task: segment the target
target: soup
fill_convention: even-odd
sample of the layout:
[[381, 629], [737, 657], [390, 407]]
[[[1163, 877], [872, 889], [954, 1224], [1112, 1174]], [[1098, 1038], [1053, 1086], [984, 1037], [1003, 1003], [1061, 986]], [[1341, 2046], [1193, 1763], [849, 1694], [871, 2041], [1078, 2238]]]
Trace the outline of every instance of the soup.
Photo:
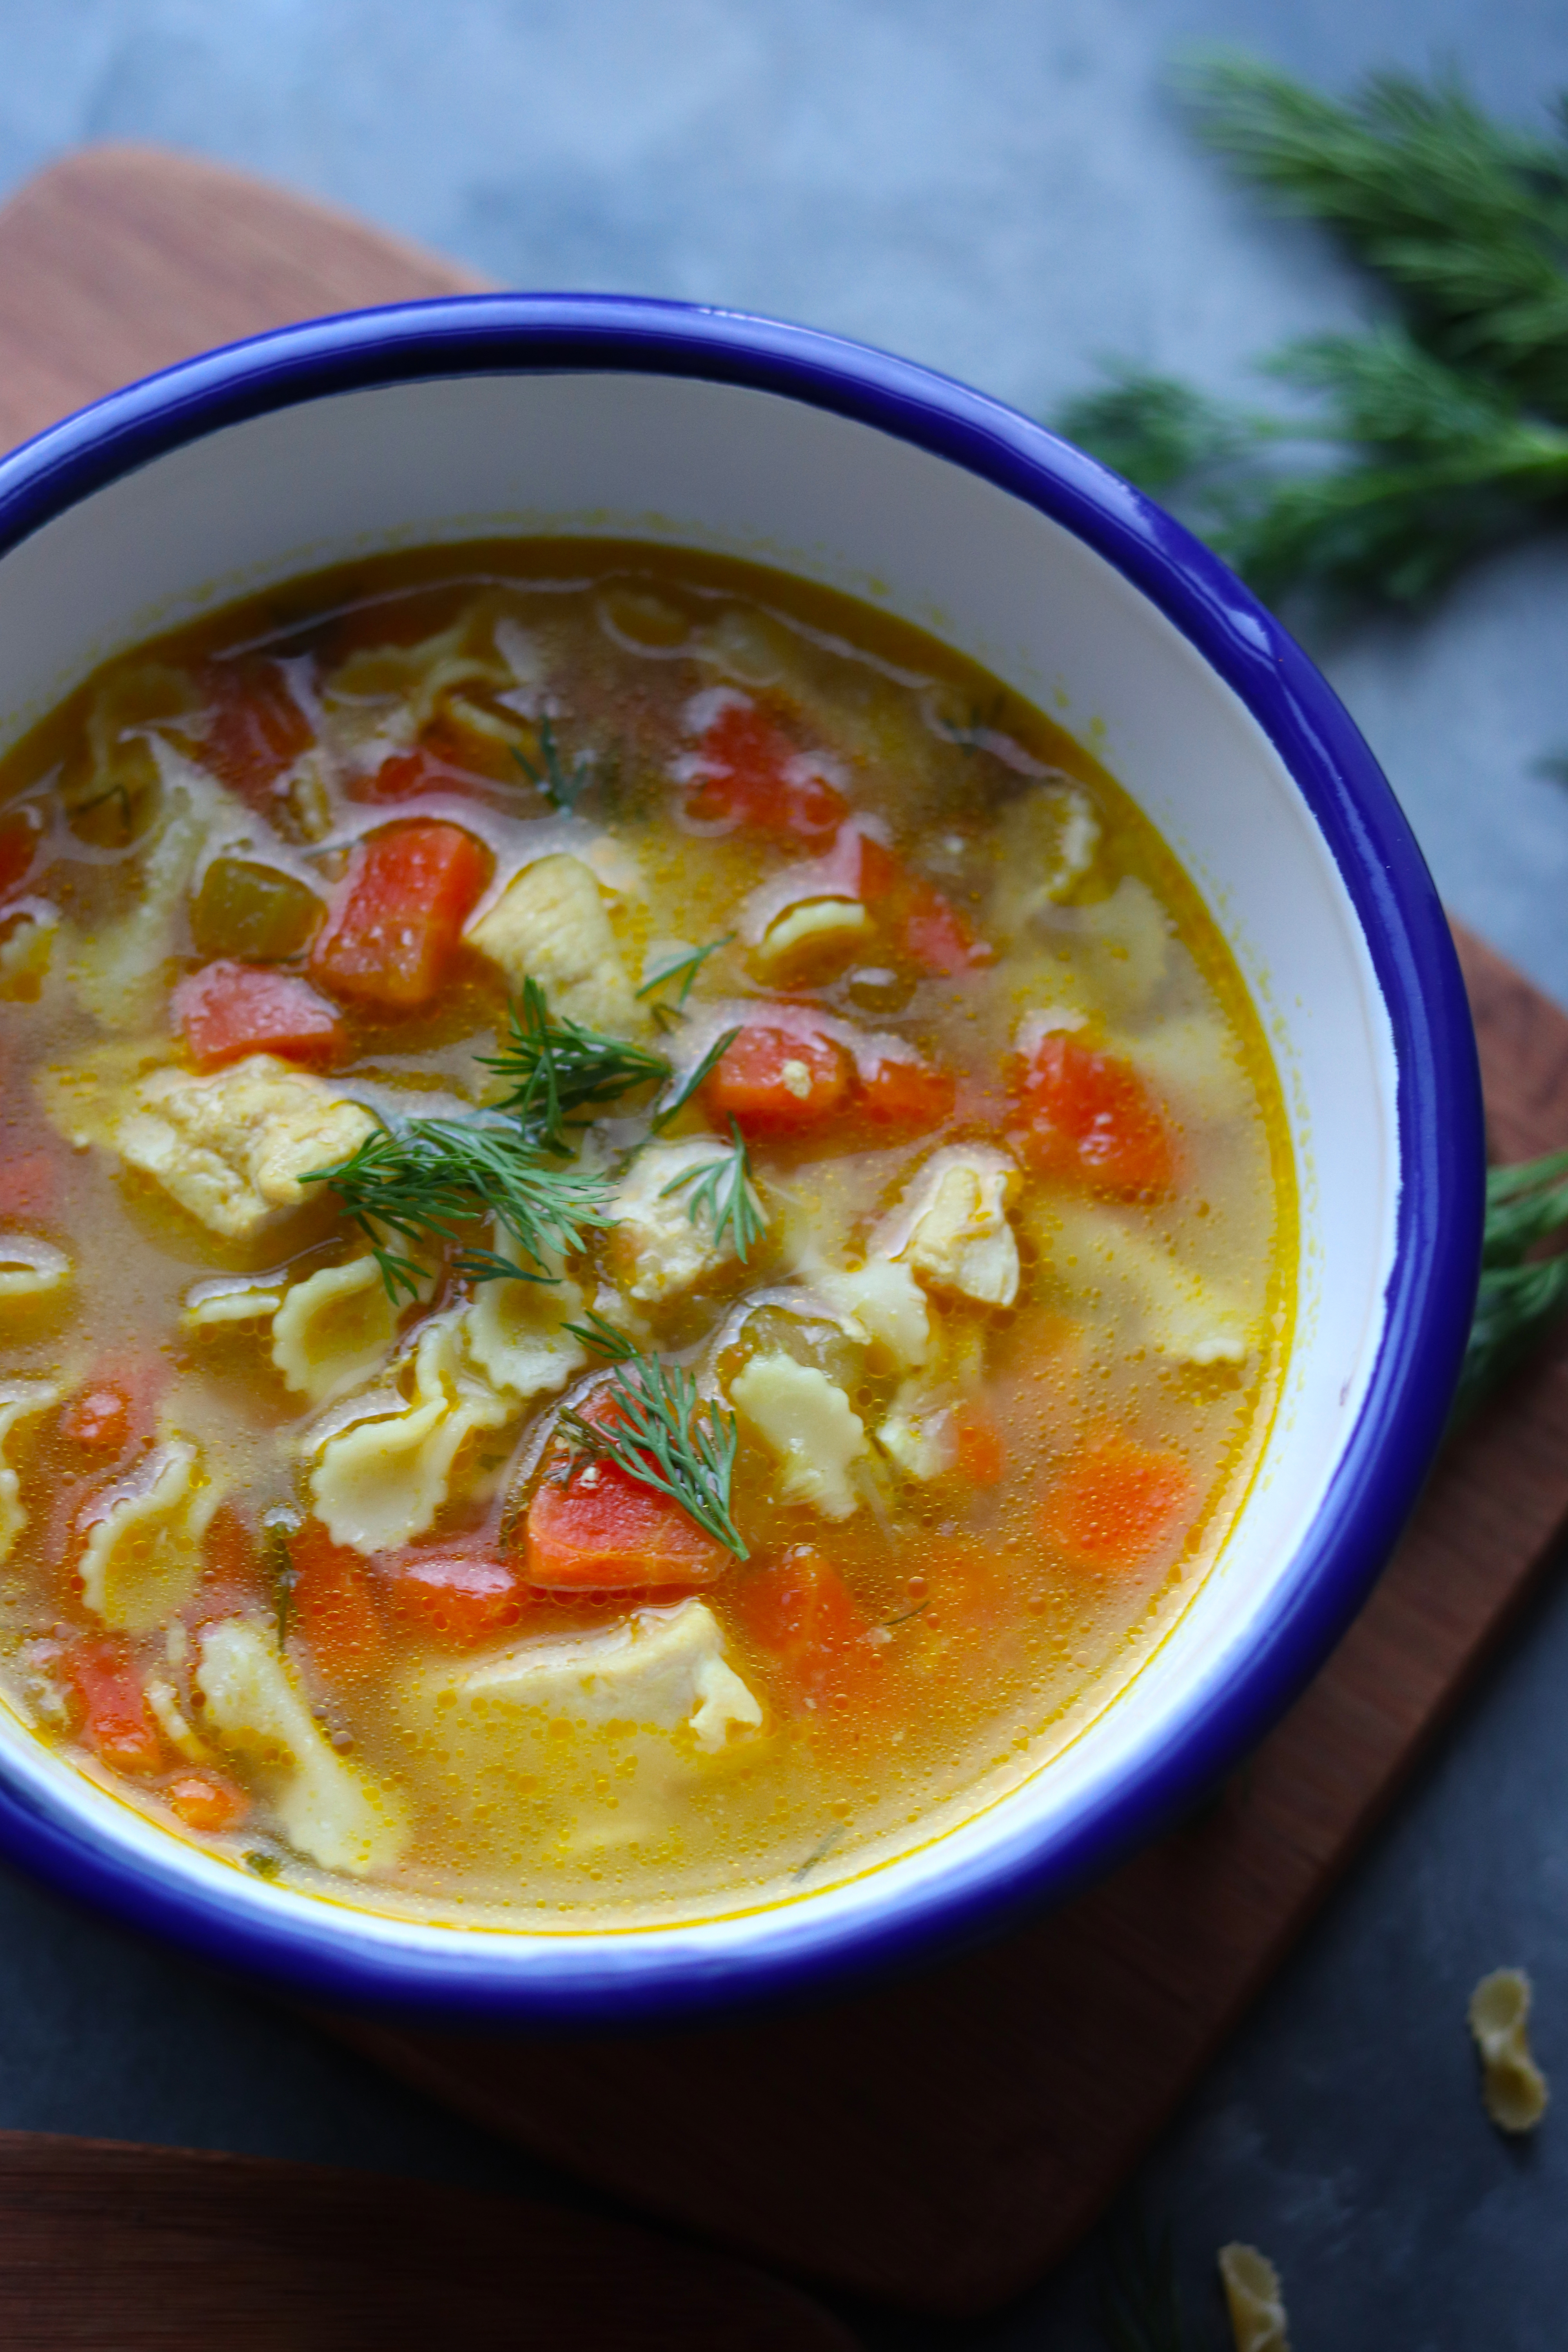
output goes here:
[[848, 602], [753, 568], [622, 544], [516, 541], [383, 559], [274, 592], [110, 663], [7, 757], [1, 796], [0, 1688], [30, 1729], [105, 1790], [219, 1858], [297, 1888], [416, 1916], [535, 1929], [692, 1918], [804, 1894], [937, 1835], [1042, 1768], [1114, 1698], [1197, 1589], [1243, 1502], [1275, 1409], [1289, 1337], [1295, 1237], [1292, 1162], [1274, 1068], [1233, 960], [1179, 866], [1122, 791], [1060, 728], [932, 641]]

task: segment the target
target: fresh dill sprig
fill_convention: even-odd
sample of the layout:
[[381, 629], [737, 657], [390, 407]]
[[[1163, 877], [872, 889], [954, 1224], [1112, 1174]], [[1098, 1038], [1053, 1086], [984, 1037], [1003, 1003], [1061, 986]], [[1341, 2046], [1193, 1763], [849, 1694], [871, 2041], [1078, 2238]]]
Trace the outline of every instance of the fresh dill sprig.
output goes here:
[[1215, 400], [1171, 377], [1124, 369], [1062, 411], [1061, 429], [1152, 493], [1170, 497], [1189, 521], [1265, 596], [1293, 591], [1410, 604], [1426, 600], [1472, 557], [1568, 509], [1568, 138], [1531, 141], [1490, 122], [1456, 87], [1383, 75], [1342, 105], [1249, 59], [1226, 58], [1197, 66], [1186, 79], [1210, 142], [1287, 208], [1325, 221], [1392, 292], [1403, 320], [1363, 334], [1312, 336], [1289, 344], [1261, 362], [1263, 372], [1305, 397], [1291, 413], [1268, 414]]
[[651, 1123], [654, 1133], [660, 1132], [696, 1094], [719, 1061], [741, 1034], [740, 1026], [723, 1032], [679, 1087], [676, 1095], [657, 1112]]
[[261, 1517], [263, 1557], [274, 1603], [278, 1647], [281, 1652], [286, 1645], [292, 1622], [297, 1580], [297, 1571], [291, 1542], [303, 1523], [298, 1511], [285, 1504], [266, 1511]]
[[1545, 415], [1568, 423], [1568, 137], [1534, 138], [1490, 121], [1450, 76], [1426, 84], [1400, 72], [1373, 74], [1346, 103], [1331, 100], [1257, 60], [1222, 52], [1196, 61], [1183, 77], [1207, 142], [1285, 210], [1325, 223], [1356, 258], [1394, 289], [1412, 331], [1424, 347], [1463, 369], [1479, 371]]
[[683, 1010], [700, 970], [709, 958], [732, 942], [736, 935], [731, 932], [674, 958], [646, 980], [635, 993], [638, 999], [644, 999], [679, 977], [681, 984], [675, 999], [675, 1010]]
[[1152, 2242], [1141, 2223], [1133, 2222], [1111, 2252], [1100, 2289], [1098, 2315], [1100, 2331], [1110, 2352], [1196, 2352], [1185, 2329], [1170, 2230], [1165, 2230]]
[[755, 1189], [748, 1150], [733, 1117], [730, 1121], [732, 1145], [713, 1160], [691, 1166], [661, 1188], [659, 1198], [667, 1198], [692, 1187], [688, 1207], [690, 1221], [695, 1227], [703, 1208], [710, 1218], [713, 1247], [720, 1247], [728, 1230], [738, 1259], [745, 1265], [750, 1247], [762, 1238], [767, 1228]]
[[623, 1361], [636, 1358], [639, 1352], [635, 1343], [595, 1309], [589, 1308], [584, 1311], [585, 1320], [582, 1323], [566, 1322], [563, 1328], [584, 1344], [595, 1349], [613, 1360]]
[[573, 814], [593, 775], [592, 755], [580, 751], [569, 771], [563, 761], [552, 720], [546, 716], [538, 721], [537, 733], [542, 768], [538, 767], [513, 745], [512, 757], [528, 780], [563, 814]]
[[1568, 1151], [1489, 1171], [1479, 1292], [1450, 1423], [1459, 1426], [1546, 1336], [1568, 1308], [1568, 1254], [1531, 1258], [1531, 1250], [1568, 1229]]
[[509, 1008], [509, 1035], [496, 1054], [478, 1058], [510, 1084], [510, 1090], [493, 1108], [516, 1117], [529, 1140], [538, 1148], [563, 1156], [571, 1150], [570, 1129], [584, 1123], [570, 1115], [601, 1108], [638, 1086], [668, 1077], [669, 1061], [628, 1041], [608, 1036], [550, 1013], [543, 991], [532, 978], [524, 980], [521, 1009], [515, 1001]]
[[700, 1401], [691, 1373], [658, 1357], [634, 1353], [623, 1358], [597, 1394], [611, 1402], [616, 1418], [605, 1423], [592, 1422], [573, 1409], [563, 1410], [556, 1423], [579, 1457], [610, 1460], [633, 1479], [671, 1498], [702, 1528], [743, 1561], [750, 1555], [731, 1515], [732, 1473], [739, 1444], [735, 1417], [716, 1402]]
[[[609, 1223], [610, 1178], [599, 1171], [542, 1164], [525, 1133], [490, 1120], [412, 1119], [397, 1130], [382, 1129], [366, 1139], [351, 1158], [335, 1167], [311, 1171], [300, 1181], [330, 1186], [370, 1243], [390, 1297], [416, 1297], [429, 1271], [419, 1260], [388, 1247], [384, 1235], [393, 1234], [410, 1245], [434, 1242], [458, 1244], [453, 1270], [478, 1281], [504, 1277], [553, 1283], [553, 1261], [583, 1248], [585, 1231]], [[466, 1232], [484, 1216], [510, 1237], [519, 1259], [467, 1245]]]

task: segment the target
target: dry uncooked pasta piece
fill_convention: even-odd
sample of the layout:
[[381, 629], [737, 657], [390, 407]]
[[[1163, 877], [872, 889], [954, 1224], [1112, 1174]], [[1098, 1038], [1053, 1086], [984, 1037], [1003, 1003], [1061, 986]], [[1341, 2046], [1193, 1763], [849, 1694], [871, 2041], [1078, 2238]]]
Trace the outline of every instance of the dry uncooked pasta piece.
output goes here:
[[1273, 2263], [1256, 2248], [1237, 2242], [1221, 2248], [1217, 2258], [1237, 2352], [1289, 2352], [1287, 2318], [1279, 2273]]
[[1482, 2095], [1488, 2114], [1499, 2128], [1514, 2135], [1534, 2130], [1542, 2118], [1549, 2100], [1548, 2086], [1529, 2049], [1527, 2028], [1531, 1999], [1531, 1980], [1522, 1970], [1504, 1968], [1491, 1972], [1477, 1983], [1468, 2006], [1468, 2022], [1481, 2056], [1483, 2070]]

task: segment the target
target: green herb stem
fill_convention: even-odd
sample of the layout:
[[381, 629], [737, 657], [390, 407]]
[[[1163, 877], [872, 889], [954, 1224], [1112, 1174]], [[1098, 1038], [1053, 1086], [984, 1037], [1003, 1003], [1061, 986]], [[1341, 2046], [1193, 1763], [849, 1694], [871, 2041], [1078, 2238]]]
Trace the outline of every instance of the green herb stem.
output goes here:
[[661, 1188], [659, 1198], [670, 1197], [691, 1187], [689, 1207], [689, 1220], [695, 1227], [701, 1212], [706, 1211], [710, 1222], [713, 1247], [720, 1248], [728, 1234], [740, 1264], [747, 1264], [750, 1248], [762, 1239], [766, 1230], [747, 1149], [735, 1120], [731, 1118], [731, 1147], [712, 1160], [689, 1167]]
[[674, 958], [646, 980], [635, 993], [638, 999], [645, 999], [679, 978], [681, 983], [675, 999], [675, 1009], [683, 1010], [703, 965], [710, 958], [732, 942], [736, 935], [731, 932]]
[[[385, 1236], [392, 1234], [413, 1248], [434, 1244], [457, 1245], [454, 1271], [471, 1279], [513, 1278], [554, 1283], [558, 1260], [582, 1250], [587, 1231], [609, 1224], [610, 1178], [599, 1171], [545, 1165], [519, 1129], [476, 1120], [412, 1119], [396, 1131], [384, 1129], [369, 1137], [349, 1160], [333, 1168], [311, 1171], [300, 1181], [328, 1185], [370, 1243], [390, 1297], [417, 1298], [429, 1273], [423, 1261], [388, 1247]], [[519, 1255], [512, 1259], [471, 1245], [468, 1237], [476, 1220], [488, 1217], [510, 1236]]]
[[556, 1425], [577, 1456], [612, 1461], [628, 1476], [673, 1500], [709, 1534], [743, 1561], [750, 1554], [731, 1517], [731, 1482], [739, 1439], [735, 1417], [717, 1403], [700, 1400], [690, 1373], [655, 1356], [623, 1355], [598, 1394], [611, 1408], [605, 1421], [591, 1421], [574, 1409], [563, 1410]]
[[1513, 1370], [1524, 1361], [1568, 1309], [1568, 1254], [1532, 1257], [1539, 1246], [1568, 1231], [1568, 1150], [1489, 1171], [1479, 1290], [1452, 1416], [1452, 1426], [1461, 1425]]
[[542, 766], [537, 766], [514, 746], [511, 756], [529, 781], [563, 814], [575, 814], [576, 804], [592, 778], [593, 765], [590, 754], [580, 753], [569, 770], [563, 763], [552, 720], [546, 716], [536, 724]]
[[542, 989], [531, 978], [524, 981], [521, 1003], [509, 1006], [509, 1034], [495, 1055], [479, 1057], [483, 1065], [507, 1082], [510, 1089], [493, 1110], [515, 1117], [533, 1147], [563, 1156], [573, 1148], [574, 1132], [588, 1122], [579, 1115], [602, 1109], [636, 1087], [668, 1078], [669, 1060], [626, 1040], [611, 1037], [551, 1013]]
[[725, 1031], [711, 1045], [680, 1084], [674, 1097], [658, 1109], [651, 1123], [655, 1133], [662, 1131], [695, 1096], [718, 1063], [742, 1033], [737, 1026]]

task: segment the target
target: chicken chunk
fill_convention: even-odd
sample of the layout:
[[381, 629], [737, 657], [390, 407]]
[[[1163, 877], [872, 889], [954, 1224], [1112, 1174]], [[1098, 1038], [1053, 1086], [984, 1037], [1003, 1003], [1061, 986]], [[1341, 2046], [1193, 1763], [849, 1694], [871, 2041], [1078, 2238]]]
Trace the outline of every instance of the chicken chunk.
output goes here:
[[447, 1711], [483, 1739], [485, 1724], [494, 1726], [527, 1716], [542, 1733], [549, 1724], [563, 1720], [592, 1726], [620, 1722], [667, 1732], [689, 1730], [699, 1748], [712, 1753], [725, 1745], [731, 1727], [757, 1727], [763, 1719], [759, 1703], [725, 1659], [720, 1624], [703, 1602], [689, 1601], [673, 1607], [647, 1607], [610, 1628], [530, 1638], [479, 1664], [462, 1669], [442, 1668], [436, 1676], [447, 1695]]
[[577, 857], [563, 853], [542, 858], [516, 876], [497, 903], [468, 930], [468, 943], [498, 966], [511, 991], [520, 992], [525, 979], [532, 978], [543, 990], [556, 1014], [614, 1034], [627, 1034], [645, 1024], [617, 950], [598, 881], [588, 866]]
[[268, 1633], [248, 1620], [230, 1618], [204, 1631], [195, 1678], [206, 1722], [216, 1740], [258, 1765], [286, 1837], [300, 1853], [326, 1868], [363, 1876], [395, 1862], [405, 1843], [405, 1824], [394, 1797], [337, 1755], [317, 1725], [303, 1695]]
[[84, 1603], [111, 1630], [142, 1632], [162, 1623], [191, 1597], [202, 1574], [204, 1541], [223, 1487], [207, 1475], [197, 1446], [177, 1435], [153, 1450], [123, 1478], [89, 1504], [82, 1527], [86, 1540], [78, 1569]]
[[1005, 1153], [976, 1144], [939, 1150], [925, 1164], [876, 1241], [876, 1251], [909, 1266], [928, 1287], [990, 1306], [1009, 1307], [1016, 1297], [1021, 1273], [1017, 1242], [1006, 1212], [1020, 1185], [1019, 1172]]
[[648, 1145], [639, 1153], [614, 1197], [611, 1209], [614, 1224], [610, 1247], [614, 1267], [631, 1298], [655, 1305], [682, 1294], [737, 1258], [731, 1224], [716, 1239], [710, 1205], [694, 1198], [699, 1172], [723, 1157], [727, 1147], [710, 1137], [675, 1143]]
[[302, 1175], [347, 1159], [376, 1128], [373, 1115], [315, 1077], [268, 1055], [253, 1055], [212, 1076], [200, 1077], [175, 1068], [161, 1068], [138, 1081], [111, 1131], [112, 1144], [127, 1165], [150, 1176], [182, 1207], [225, 1239], [250, 1240], [273, 1218], [300, 1205], [306, 1196]]

